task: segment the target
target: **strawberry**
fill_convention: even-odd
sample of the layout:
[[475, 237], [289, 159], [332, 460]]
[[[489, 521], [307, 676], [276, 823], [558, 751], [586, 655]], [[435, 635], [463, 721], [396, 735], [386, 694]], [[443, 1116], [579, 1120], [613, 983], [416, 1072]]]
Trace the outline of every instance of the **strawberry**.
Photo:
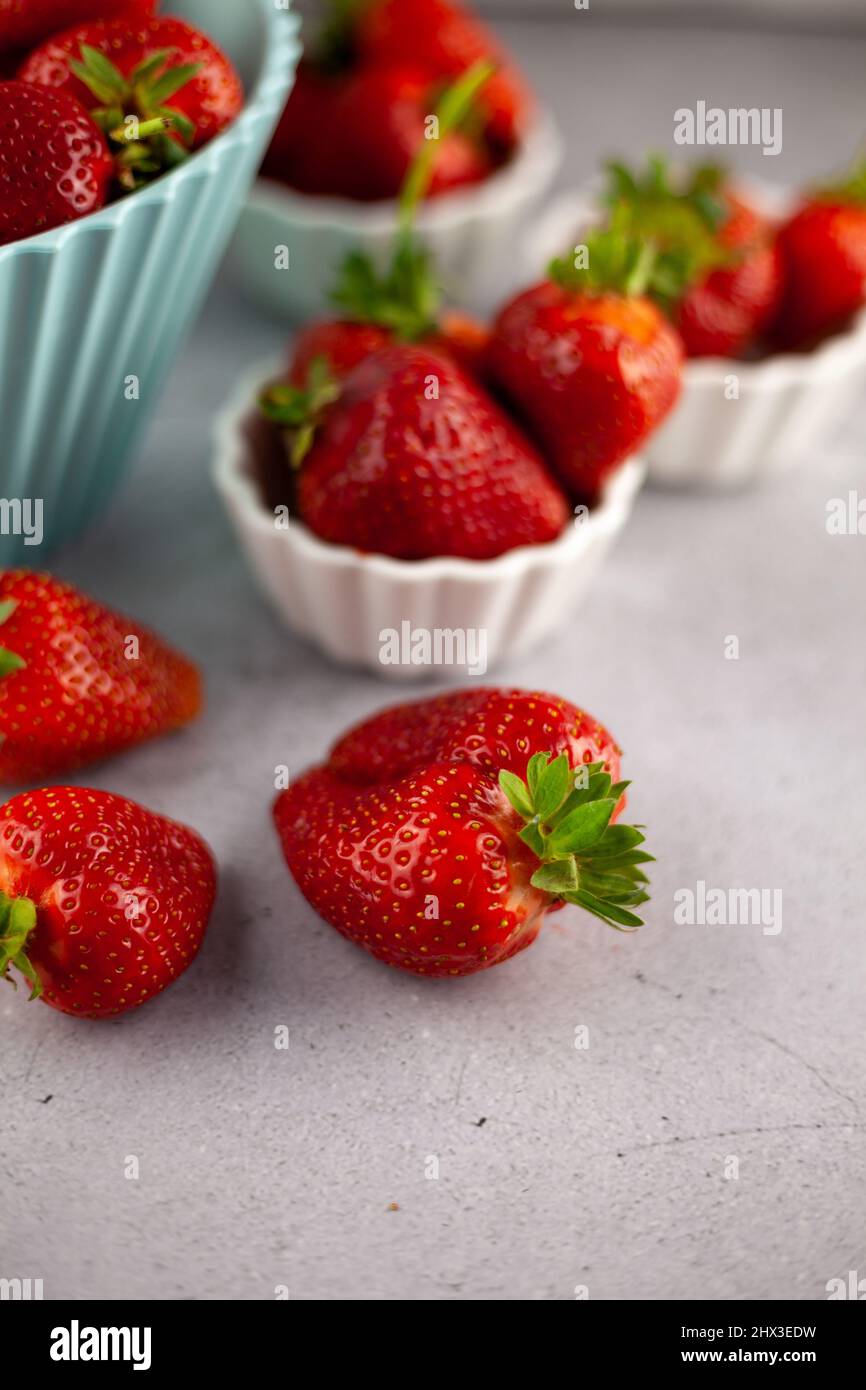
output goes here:
[[297, 491], [299, 516], [316, 535], [329, 542], [408, 560], [450, 555], [479, 560], [493, 558], [519, 546], [549, 542], [561, 533], [570, 509], [537, 452], [496, 402], [451, 359], [422, 345], [394, 344], [365, 359], [340, 384], [316, 381], [308, 392], [277, 385], [265, 393], [261, 403], [269, 419], [294, 431], [295, 461], [301, 463]]
[[156, 0], [0, 0], [0, 53], [16, 49], [25, 50], [39, 43], [61, 29], [90, 20], [112, 19], [121, 15], [133, 18], [150, 17], [156, 6]]
[[[415, 154], [424, 148], [428, 118], [436, 106], [437, 82], [422, 66], [404, 64], [376, 69], [361, 69], [348, 79], [339, 100], [339, 125], [345, 158], [354, 172], [354, 185], [349, 194], [359, 200], [375, 201], [395, 198], [403, 185]], [[429, 143], [435, 147], [436, 158], [427, 187], [428, 198], [483, 180], [491, 171], [490, 157], [483, 144], [461, 130], [454, 129]]]
[[0, 781], [7, 783], [30, 781], [72, 769], [125, 750], [195, 719], [201, 708], [201, 680], [195, 667], [140, 624], [110, 610], [49, 575], [23, 570], [0, 571]]
[[475, 689], [387, 709], [348, 733], [336, 743], [326, 764], [308, 771], [277, 797], [273, 814], [288, 865], [306, 899], [336, 930], [387, 964], [427, 976], [468, 975], [508, 959], [533, 943], [548, 910], [564, 902], [575, 903], [615, 927], [631, 929], [641, 924], [632, 909], [647, 901], [643, 836], [637, 828], [613, 824], [623, 809], [626, 783], [619, 781], [620, 753], [610, 735], [591, 717], [561, 698], [516, 690]]
[[0, 83], [0, 245], [20, 240], [80, 218], [104, 206], [112, 173], [112, 159], [103, 135], [84, 108], [68, 94], [44, 91], [15, 80]]
[[122, 186], [132, 189], [183, 160], [190, 150], [206, 144], [237, 116], [243, 106], [243, 91], [239, 77], [227, 56], [205, 35], [184, 21], [171, 18], [151, 18], [136, 22], [123, 19], [82, 25], [57, 34], [31, 53], [18, 72], [23, 81], [68, 92], [91, 109], [95, 120], [118, 148], [118, 173]]
[[593, 502], [608, 474], [643, 443], [677, 401], [681, 384], [682, 344], [659, 310], [643, 293], [653, 266], [651, 249], [611, 227], [587, 234], [588, 267], [566, 260], [553, 262], [548, 279], [520, 294], [502, 309], [494, 323], [488, 359], [489, 373], [521, 416], [564, 486], [576, 497]]
[[331, 0], [324, 28], [308, 50], [263, 167], [264, 174], [303, 192], [369, 201], [395, 198], [415, 153], [430, 139], [428, 122], [443, 86], [484, 64], [489, 75], [470, 119], [436, 140], [437, 163], [424, 194], [429, 197], [481, 181], [512, 154], [527, 122], [532, 103], [521, 77], [505, 61], [490, 33], [457, 7], [406, 0], [393, 8], [373, 0]]
[[845, 181], [808, 199], [779, 231], [778, 244], [785, 271], [785, 291], [780, 310], [772, 328], [772, 337], [780, 347], [803, 348], [846, 326], [848, 320], [866, 304], [866, 158]]
[[262, 165], [261, 172], [264, 177], [284, 183], [305, 194], [350, 197], [354, 195], [357, 172], [347, 157], [337, 125], [337, 109], [342, 86], [332, 75], [321, 71], [306, 58], [299, 64], [294, 85]]
[[487, 27], [454, 0], [370, 0], [358, 6], [354, 42], [362, 61], [378, 66], [404, 62], [420, 54], [426, 67], [440, 80], [451, 80], [482, 59], [492, 61], [498, 70], [480, 98], [481, 119], [489, 145], [505, 157], [518, 144], [532, 112], [533, 101], [525, 81]]
[[664, 160], [654, 158], [645, 174], [637, 175], [620, 163], [609, 164], [610, 182], [607, 200], [619, 213], [620, 223], [635, 235], [652, 240], [658, 252], [648, 291], [679, 330], [688, 357], [714, 356], [741, 357], [755, 343], [777, 310], [782, 288], [782, 267], [771, 224], [731, 192], [724, 172], [716, 167], [697, 167], [688, 178], [673, 179]]
[[9, 970], [13, 965], [31, 985], [31, 999], [37, 997], [63, 1013], [91, 1019], [109, 1018], [136, 1008], [172, 983], [193, 961], [201, 945], [216, 895], [216, 870], [208, 848], [195, 832], [131, 801], [103, 791], [61, 786], [19, 794], [0, 807], [0, 976], [11, 981]]
[[[305, 387], [316, 362], [326, 363], [330, 377], [339, 382], [366, 357], [393, 341], [419, 341], [454, 358], [468, 373], [482, 376], [490, 332], [466, 314], [441, 310], [441, 291], [431, 254], [418, 242], [414, 230], [415, 217], [436, 170], [436, 152], [428, 141], [413, 157], [400, 193], [399, 222], [389, 263], [383, 273], [368, 255], [359, 251], [348, 254], [330, 298], [345, 318], [315, 323], [302, 330], [296, 340], [288, 379], [297, 387]], [[484, 65], [469, 72], [444, 93], [437, 111], [441, 139], [467, 115], [489, 76], [490, 68]]]

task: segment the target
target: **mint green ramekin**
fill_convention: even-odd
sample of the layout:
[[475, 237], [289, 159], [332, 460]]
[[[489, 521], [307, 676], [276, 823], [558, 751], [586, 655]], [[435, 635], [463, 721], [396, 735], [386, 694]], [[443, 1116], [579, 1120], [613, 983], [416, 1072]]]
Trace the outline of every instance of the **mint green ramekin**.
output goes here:
[[[127, 469], [185, 335], [200, 309], [292, 84], [300, 50], [298, 17], [276, 0], [173, 0], [171, 12], [204, 29], [225, 49], [240, 70], [248, 97], [242, 114], [227, 130], [176, 170], [136, 194], [79, 221], [0, 248], [0, 566], [21, 563], [38, 566], [46, 552], [76, 535], [100, 513]], [[36, 534], [37, 503], [41, 503], [42, 543], [33, 545]]]

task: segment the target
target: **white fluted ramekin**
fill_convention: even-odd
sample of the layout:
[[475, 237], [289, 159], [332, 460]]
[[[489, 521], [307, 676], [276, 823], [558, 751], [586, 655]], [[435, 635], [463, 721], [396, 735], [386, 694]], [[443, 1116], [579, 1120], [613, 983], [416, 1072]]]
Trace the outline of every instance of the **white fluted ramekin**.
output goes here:
[[274, 377], [285, 364], [271, 360], [250, 371], [215, 425], [214, 479], [247, 560], [261, 588], [288, 627], [309, 640], [340, 664], [369, 667], [385, 678], [402, 679], [430, 675], [431, 666], [382, 662], [384, 633], [466, 633], [469, 655], [483, 643], [484, 669], [470, 661], [435, 668], [440, 675], [482, 675], [487, 667], [528, 650], [565, 622], [585, 592], [630, 513], [644, 476], [644, 464], [635, 458], [626, 462], [608, 482], [600, 505], [578, 518], [554, 542], [519, 548], [488, 562], [446, 557], [409, 562], [322, 542], [296, 519], [279, 528], [254, 474], [246, 425], [261, 385]]
[[[392, 253], [397, 224], [395, 201], [366, 204], [345, 199], [299, 194], [270, 180], [258, 179], [243, 214], [233, 243], [232, 260], [241, 283], [260, 308], [293, 324], [326, 313], [337, 273], [349, 251], [362, 250], [383, 266]], [[417, 235], [435, 254], [436, 265], [452, 301], [483, 313], [499, 302], [510, 287], [517, 288], [515, 248], [524, 232], [526, 221], [550, 186], [562, 157], [562, 142], [551, 116], [541, 112], [513, 160], [482, 183], [436, 197], [420, 209], [416, 223]], [[278, 268], [278, 248], [288, 248], [288, 268]]]
[[290, 88], [300, 51], [297, 17], [277, 9], [272, 0], [172, 0], [171, 11], [210, 33], [237, 64], [247, 90], [244, 110], [225, 131], [180, 166], [146, 188], [80, 220], [0, 248], [0, 497], [42, 506], [42, 551], [6, 527], [0, 537], [0, 564], [27, 563], [79, 532], [104, 507], [126, 468], [170, 370], [178, 348], [206, 293]]
[[[686, 361], [681, 401], [643, 449], [651, 481], [662, 485], [736, 489], [781, 473], [813, 452], [830, 425], [840, 419], [866, 384], [866, 309], [850, 327], [807, 353], [779, 353], [752, 362], [721, 358], [700, 358]], [[557, 198], [536, 223], [524, 246], [528, 274], [537, 278], [550, 259], [572, 245], [578, 232], [599, 216], [592, 186]], [[793, 203], [790, 194], [761, 184], [743, 184], [741, 189], [750, 202], [774, 216], [783, 216]]]

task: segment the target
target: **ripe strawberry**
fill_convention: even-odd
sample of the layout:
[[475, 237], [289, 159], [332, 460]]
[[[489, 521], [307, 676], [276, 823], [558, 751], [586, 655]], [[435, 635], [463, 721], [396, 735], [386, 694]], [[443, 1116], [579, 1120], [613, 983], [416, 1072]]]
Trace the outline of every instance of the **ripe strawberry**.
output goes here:
[[288, 866], [309, 903], [337, 930], [387, 964], [428, 976], [467, 975], [504, 961], [530, 945], [540, 930], [546, 911], [565, 901], [578, 904], [614, 927], [635, 928], [641, 922], [631, 909], [646, 901], [643, 836], [636, 828], [613, 824], [625, 804], [619, 751], [609, 734], [587, 714], [557, 697], [515, 690], [476, 689], [388, 709], [347, 733], [334, 747], [326, 764], [306, 772], [275, 801], [275, 820]]
[[[441, 310], [442, 295], [432, 255], [416, 238], [413, 224], [436, 168], [435, 155], [427, 143], [412, 159], [400, 194], [400, 220], [389, 264], [382, 273], [372, 259], [362, 251], [348, 254], [330, 298], [344, 317], [315, 323], [302, 330], [295, 343], [289, 379], [296, 387], [305, 387], [316, 362], [327, 364], [329, 377], [338, 382], [369, 355], [394, 341], [422, 341], [428, 346], [445, 353], [472, 375], [483, 375], [489, 336], [488, 330], [464, 313]], [[446, 137], [471, 109], [490, 72], [484, 65], [471, 71], [445, 92], [437, 112], [441, 137]]]
[[303, 194], [353, 197], [357, 173], [347, 158], [341, 134], [337, 127], [338, 102], [342, 86], [336, 77], [320, 70], [306, 58], [299, 66], [291, 93], [263, 162], [261, 172], [264, 177], [285, 183]]
[[[52, 37], [29, 56], [18, 73], [22, 81], [66, 91], [91, 109], [95, 120], [119, 148], [118, 163], [121, 183], [130, 189], [182, 161], [190, 150], [206, 144], [237, 116], [243, 106], [243, 91], [239, 77], [227, 56], [206, 35], [180, 19], [154, 18], [135, 21], [121, 19], [82, 25]], [[130, 138], [129, 116], [140, 121], [137, 138]]]
[[866, 160], [839, 186], [825, 191], [808, 200], [779, 231], [778, 244], [785, 270], [785, 291], [779, 313], [771, 331], [774, 339], [781, 347], [802, 348], [845, 326], [848, 320], [866, 304]]
[[62, 29], [89, 20], [113, 19], [120, 15], [141, 18], [152, 14], [156, 6], [156, 0], [0, 0], [0, 52], [29, 48]]
[[680, 332], [688, 358], [706, 356], [741, 357], [759, 338], [778, 307], [782, 284], [782, 268], [772, 225], [730, 191], [723, 171], [714, 167], [696, 168], [688, 179], [673, 180], [664, 161], [653, 158], [645, 175], [636, 175], [622, 164], [611, 164], [608, 202], [617, 209], [621, 226], [655, 244], [658, 254], [648, 290]]
[[53, 577], [25, 570], [10, 570], [0, 573], [0, 780], [9, 783], [35, 780], [75, 768], [122, 751], [188, 723], [201, 711], [201, 680], [195, 667], [142, 625], [109, 610]]
[[194, 831], [128, 800], [103, 791], [61, 786], [19, 794], [0, 807], [0, 976], [9, 980], [12, 965], [31, 983], [31, 994], [64, 1013], [91, 1019], [112, 1017], [138, 1007], [174, 981], [193, 961], [201, 945], [216, 895], [216, 870], [208, 848]]
[[[537, 453], [502, 409], [450, 359], [421, 345], [393, 345], [368, 357], [339, 384], [312, 383], [311, 424], [305, 427], [304, 392], [276, 385], [262, 400], [268, 418], [301, 434], [301, 460], [297, 496], [300, 517], [315, 534], [329, 542], [407, 560], [449, 555], [481, 560], [493, 558], [519, 546], [549, 542], [561, 533], [569, 513], [568, 504]], [[311, 429], [320, 423], [310, 448]]]
[[592, 502], [609, 473], [640, 446], [676, 403], [681, 385], [682, 344], [676, 332], [665, 320], [658, 308], [642, 294], [652, 269], [651, 250], [610, 228], [587, 234], [588, 269], [566, 260], [553, 262], [548, 280], [522, 293], [503, 308], [495, 322], [488, 357], [489, 372], [528, 426], [563, 485], [578, 497]]
[[0, 82], [0, 245], [20, 240], [84, 216], [104, 206], [112, 172], [112, 161], [105, 139], [85, 109], [68, 94], [42, 91], [17, 81]]
[[480, 111], [485, 134], [492, 148], [505, 157], [517, 145], [532, 113], [533, 101], [527, 84], [489, 29], [454, 0], [372, 0], [359, 6], [355, 32], [355, 44], [363, 62], [378, 66], [410, 61], [418, 55], [437, 79], [451, 80], [480, 60], [492, 60], [498, 69], [480, 97]]
[[[354, 172], [354, 185], [349, 195], [360, 200], [376, 201], [395, 198], [403, 185], [415, 155], [425, 147], [426, 123], [436, 104], [437, 80], [421, 66], [405, 64], [398, 66], [359, 70], [347, 80], [339, 100], [339, 126], [345, 159]], [[427, 187], [427, 198], [484, 180], [491, 170], [490, 156], [482, 143], [457, 128], [430, 142], [437, 155]]]

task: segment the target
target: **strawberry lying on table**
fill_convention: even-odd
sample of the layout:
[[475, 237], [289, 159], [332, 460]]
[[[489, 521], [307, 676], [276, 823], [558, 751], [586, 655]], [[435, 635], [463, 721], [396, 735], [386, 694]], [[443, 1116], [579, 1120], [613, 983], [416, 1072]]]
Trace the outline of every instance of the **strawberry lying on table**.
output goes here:
[[327, 21], [317, 42], [308, 46], [284, 114], [263, 165], [264, 175], [305, 193], [369, 201], [396, 198], [413, 159], [423, 146], [442, 87], [479, 62], [489, 62], [495, 70], [471, 119], [438, 138], [436, 168], [424, 194], [431, 198], [455, 188], [479, 183], [513, 155], [527, 125], [533, 105], [525, 84], [487, 29], [454, 0], [329, 0]]
[[862, 160], [845, 179], [809, 196], [779, 231], [778, 242], [785, 273], [785, 293], [771, 332], [774, 340], [782, 348], [803, 348], [840, 329], [866, 304], [866, 159]]
[[75, 769], [186, 725], [199, 714], [202, 701], [200, 676], [194, 665], [141, 625], [106, 608], [53, 577], [24, 569], [0, 572], [0, 783], [19, 783]]
[[651, 245], [622, 229], [616, 216], [610, 226], [588, 233], [580, 255], [553, 262], [546, 280], [523, 292], [501, 310], [495, 322], [487, 355], [489, 373], [541, 449], [561, 482], [575, 498], [595, 501], [606, 478], [662, 421], [680, 396], [683, 349], [679, 336], [647, 294], [655, 262]]
[[187, 970], [200, 948], [216, 895], [216, 871], [208, 848], [194, 831], [125, 799], [103, 791], [60, 786], [20, 794], [0, 807], [0, 978], [13, 982], [12, 967], [31, 985], [31, 999], [38, 997], [61, 1012], [88, 1019], [112, 1017], [140, 1006]]
[[389, 965], [427, 976], [466, 976], [511, 958], [535, 941], [548, 910], [567, 902], [580, 906], [615, 928], [633, 929], [642, 923], [633, 910], [647, 900], [642, 831], [617, 823], [628, 784], [620, 781], [620, 753], [608, 732], [587, 714], [558, 697], [516, 690], [476, 689], [388, 709], [347, 733], [334, 747], [326, 764], [304, 774], [276, 799], [274, 815], [287, 863], [307, 901], [340, 933]]
[[647, 290], [679, 330], [688, 357], [714, 356], [740, 357], [757, 341], [778, 308], [782, 289], [782, 261], [775, 242], [775, 228], [733, 192], [723, 169], [703, 166], [674, 178], [663, 159], [653, 158], [644, 173], [636, 173], [620, 162], [609, 165], [608, 205], [615, 209], [621, 224], [633, 234], [652, 241], [658, 252]]

